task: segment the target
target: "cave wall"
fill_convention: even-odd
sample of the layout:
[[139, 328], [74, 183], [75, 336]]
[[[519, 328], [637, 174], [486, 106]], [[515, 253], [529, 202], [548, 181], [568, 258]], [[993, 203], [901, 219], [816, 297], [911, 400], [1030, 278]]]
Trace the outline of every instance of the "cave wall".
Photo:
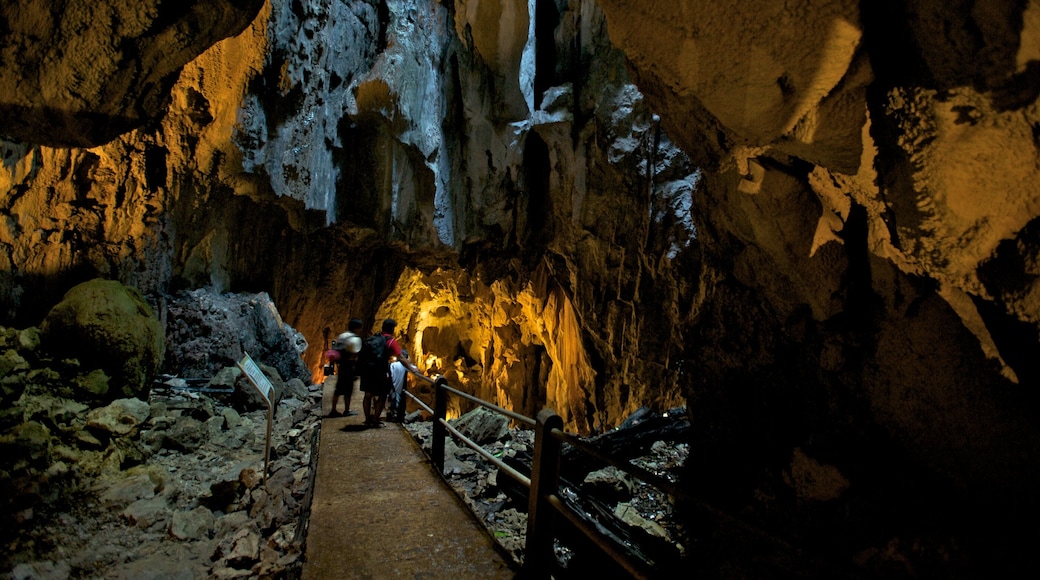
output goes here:
[[[695, 232], [688, 211], [699, 174], [655, 121], [624, 69], [623, 55], [610, 46], [595, 2], [543, 2], [541, 22], [529, 18], [529, 2], [428, 3], [399, 0], [344, 3], [317, 1], [262, 3], [243, 32], [217, 42], [174, 72], [166, 106], [143, 126], [83, 150], [80, 136], [58, 143], [11, 131], [5, 143], [5, 227], [1, 276], [6, 323], [33, 325], [71, 284], [96, 276], [117, 278], [141, 289], [161, 313], [168, 294], [203, 286], [222, 291], [269, 292], [286, 321], [308, 337], [307, 364], [319, 373], [324, 329], [337, 332], [355, 315], [376, 327], [389, 296], [414, 294], [406, 267], [443, 281], [442, 269], [466, 280], [476, 277], [493, 292], [477, 292], [464, 310], [495, 313], [470, 326], [438, 321], [408, 329], [417, 336], [462, 334], [466, 344], [482, 344], [466, 334], [489, 335], [494, 349], [470, 351], [469, 384], [495, 398], [499, 390], [531, 411], [550, 403], [580, 432], [612, 427], [642, 405], [664, 408], [682, 405], [678, 381], [678, 310], [688, 310], [692, 284], [675, 280], [673, 257], [690, 250]], [[493, 322], [509, 302], [526, 304], [514, 313], [540, 324], [539, 315], [562, 321], [557, 329], [527, 330], [518, 322]], [[143, 9], [140, 18], [176, 27], [189, 26], [196, 11], [175, 15]], [[420, 320], [422, 309], [414, 304], [392, 310], [399, 320]], [[79, 26], [112, 44], [110, 27]], [[140, 67], [104, 61], [97, 71]], [[451, 357], [458, 346], [446, 343], [436, 357]], [[85, 19], [85, 14], [69, 10], [64, 20]], [[143, 32], [126, 30], [126, 45]], [[60, 80], [63, 62], [48, 73]], [[60, 11], [35, 3], [40, 14]]]
[[[1038, 9], [1036, 2], [830, 2], [654, 3], [602, 0], [611, 39], [625, 52], [631, 73], [668, 132], [706, 172], [693, 207], [698, 216], [705, 290], [683, 356], [702, 363], [684, 384], [695, 427], [694, 469], [724, 476], [690, 479], [719, 502], [764, 514], [785, 513], [790, 534], [824, 551], [832, 548], [883, 574], [921, 573], [933, 564], [940, 575], [1030, 570], [1024, 540], [1005, 531], [1035, 516], [1038, 442], [1036, 375], [1040, 343], [1036, 318], [1037, 124]], [[813, 486], [832, 468], [849, 484], [839, 493]], [[805, 457], [818, 464], [814, 476], [794, 477]], [[962, 557], [975, 548], [989, 555], [978, 561]], [[903, 521], [900, 534], [881, 522]]]
[[[74, 283], [99, 275], [134, 284], [161, 310], [165, 294], [190, 287], [269, 292], [285, 319], [315, 344], [357, 315], [375, 326], [383, 316], [397, 317], [419, 362], [502, 404], [528, 411], [549, 403], [581, 433], [610, 428], [642, 404], [660, 409], [686, 402], [693, 422], [689, 488], [733, 511], [751, 515], [798, 543], [888, 572], [912, 560], [950, 571], [975, 547], [1012, 567], [1023, 545], [1007, 534], [985, 535], [1036, 515], [1038, 330], [1036, 142], [1040, 11], [1036, 2], [857, 2], [846, 0], [651, 3], [628, 0], [269, 2], [135, 3], [134, 17], [118, 27], [113, 0], [91, 14], [78, 3], [23, 2], [3, 5], [0, 87], [13, 97], [0, 108], [2, 127], [0, 292], [4, 324], [31, 325]], [[52, 44], [40, 44], [36, 22], [50, 22]], [[318, 372], [321, 349], [310, 348], [304, 358]]]

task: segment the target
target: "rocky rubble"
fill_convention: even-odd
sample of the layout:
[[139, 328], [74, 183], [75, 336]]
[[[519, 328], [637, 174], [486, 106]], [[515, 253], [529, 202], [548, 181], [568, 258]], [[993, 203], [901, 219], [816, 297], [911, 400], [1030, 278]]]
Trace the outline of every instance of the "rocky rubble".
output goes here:
[[[298, 576], [320, 418], [320, 388], [297, 376], [285, 378], [271, 363], [302, 375], [297, 334], [283, 323], [266, 295], [214, 295], [201, 291], [168, 299], [165, 312], [181, 312], [178, 301], [209, 304], [195, 319], [208, 321], [194, 328], [199, 340], [185, 346], [177, 324], [167, 338], [174, 353], [208, 352], [214, 360], [232, 364], [248, 349], [270, 384], [271, 446], [267, 454], [268, 404], [236, 366], [214, 366], [210, 378], [164, 377], [136, 390], [139, 396], [113, 398], [126, 391], [118, 375], [92, 357], [64, 358], [72, 352], [98, 352], [116, 339], [123, 352], [153, 352], [154, 337], [122, 333], [119, 324], [76, 334], [77, 348], [60, 349], [54, 324], [47, 329], [0, 329], [0, 491], [5, 499], [0, 515], [1, 569], [13, 578], [240, 577]], [[93, 309], [101, 320], [123, 293], [107, 283], [90, 285], [105, 292], [78, 292], [86, 298], [70, 307], [80, 312]], [[142, 316], [156, 318], [148, 308], [141, 308]]]
[[[5, 541], [3, 568], [14, 578], [136, 577], [145, 572], [177, 578], [275, 576], [292, 572], [299, 564], [314, 466], [312, 449], [318, 440], [321, 390], [295, 378], [284, 385], [286, 394], [274, 410], [270, 457], [264, 479], [267, 414], [264, 410], [241, 411], [195, 389], [166, 385], [153, 389], [149, 401], [122, 399], [82, 414], [89, 432], [109, 441], [108, 453], [64, 447], [57, 452], [67, 460], [54, 463], [40, 480], [40, 487], [53, 486], [38, 505], [16, 513], [17, 527]], [[59, 495], [54, 484], [61, 480], [67, 484]]]
[[215, 398], [184, 388], [156, 388], [148, 403], [135, 399], [120, 400], [87, 414], [87, 425], [148, 457], [128, 469], [114, 471], [82, 485], [67, 496], [27, 514], [23, 528], [15, 537], [5, 539], [5, 567], [13, 578], [49, 578], [82, 577], [133, 578], [145, 573], [173, 578], [218, 578], [292, 576], [299, 566], [314, 466], [312, 450], [318, 439], [321, 391], [294, 380], [289, 383], [290, 396], [284, 397], [273, 413], [271, 453], [264, 481], [266, 410], [241, 413]]
[[[281, 369], [300, 375], [299, 350], [306, 347], [295, 331], [283, 323], [266, 295], [220, 295], [199, 289], [168, 299], [160, 310], [166, 318], [166, 371], [136, 397], [111, 398], [122, 392], [119, 381], [88, 363], [54, 356], [38, 328], [0, 330], [0, 489], [5, 499], [0, 537], [4, 547], [0, 570], [11, 579], [296, 577], [300, 576], [320, 428], [321, 388], [295, 376], [283, 380]], [[505, 551], [522, 564], [526, 521], [526, 492], [473, 451], [448, 441], [446, 477]], [[666, 496], [611, 469], [588, 469], [586, 473], [565, 472], [564, 494], [599, 498], [599, 510], [614, 514], [633, 533], [658, 535], [678, 556], [683, 536]], [[529, 430], [511, 429], [504, 418], [478, 409], [454, 421], [457, 428], [521, 471], [528, 471], [534, 434]], [[665, 476], [685, 460], [686, 445], [673, 438], [647, 448], [637, 463]], [[251, 351], [271, 385], [271, 446], [267, 454], [268, 406], [233, 361]], [[561, 537], [558, 548], [562, 562], [581, 562], [584, 553]], [[413, 417], [407, 427], [428, 450], [431, 427]], [[603, 439], [632, 431], [647, 418], [643, 413]], [[100, 311], [106, 302], [87, 292]], [[121, 345], [133, 352], [133, 339]]]
[[[632, 544], [650, 567], [662, 567], [683, 558], [688, 540], [671, 498], [665, 492], [611, 466], [597, 465], [571, 457], [563, 462], [560, 495], [569, 503], [625, 542]], [[445, 447], [445, 478], [485, 526], [501, 548], [522, 566], [527, 522], [527, 489], [472, 449], [449, 438]], [[645, 408], [638, 411], [616, 430], [586, 440], [600, 447], [613, 440], [620, 457], [629, 457], [632, 464], [673, 482], [688, 456], [688, 445], [681, 440], [688, 423], [682, 409], [663, 414], [651, 413]], [[506, 417], [478, 408], [450, 422], [461, 432], [491, 454], [519, 472], [529, 475], [535, 433], [529, 429], [510, 428]], [[590, 559], [603, 558], [564, 527], [554, 546], [564, 574], [580, 569], [584, 573], [603, 565], [592, 565]], [[432, 422], [405, 422], [405, 426], [427, 453], [431, 451]], [[576, 455], [576, 451], [565, 443], [563, 451], [565, 457]], [[632, 435], [641, 431], [653, 440]], [[651, 433], [663, 433], [660, 439]]]

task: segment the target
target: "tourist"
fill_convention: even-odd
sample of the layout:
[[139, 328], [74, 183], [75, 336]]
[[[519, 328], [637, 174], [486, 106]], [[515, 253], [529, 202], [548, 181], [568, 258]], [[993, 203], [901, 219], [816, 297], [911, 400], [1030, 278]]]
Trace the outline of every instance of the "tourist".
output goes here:
[[364, 340], [358, 360], [358, 372], [361, 378], [360, 390], [364, 393], [363, 410], [365, 417], [365, 425], [373, 427], [382, 427], [381, 415], [385, 406], [387, 397], [393, 387], [390, 371], [390, 359], [393, 355], [407, 368], [416, 373], [421, 372], [410, 360], [395, 337], [396, 321], [388, 318], [382, 324], [381, 332], [368, 337]]
[[338, 401], [341, 397], [345, 400], [343, 416], [350, 416], [357, 415], [356, 411], [350, 411], [351, 401], [356, 374], [356, 361], [362, 346], [362, 340], [359, 334], [364, 325], [360, 319], [354, 318], [349, 321], [347, 331], [339, 335], [332, 343], [332, 348], [340, 353], [336, 363], [337, 367], [335, 388], [332, 400], [332, 409], [329, 416], [334, 418], [342, 415], [337, 411]]
[[[390, 369], [392, 381], [392, 390], [389, 397], [389, 406], [386, 415], [388, 421], [397, 422], [403, 422], [406, 400], [404, 392], [407, 379], [407, 369], [403, 363], [399, 358], [395, 357], [393, 361], [390, 365]], [[402, 356], [407, 358], [408, 354], [406, 349], [402, 348]]]

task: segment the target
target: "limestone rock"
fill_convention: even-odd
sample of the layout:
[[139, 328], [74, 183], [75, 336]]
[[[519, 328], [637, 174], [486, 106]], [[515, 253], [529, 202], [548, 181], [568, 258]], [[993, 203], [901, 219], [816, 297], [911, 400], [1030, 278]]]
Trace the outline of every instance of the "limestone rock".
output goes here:
[[110, 400], [146, 394], [151, 380], [159, 370], [165, 351], [164, 335], [159, 322], [152, 309], [137, 290], [123, 285], [117, 281], [96, 279], [76, 286], [69, 290], [62, 301], [51, 309], [41, 326], [43, 344], [50, 351], [65, 357], [78, 359], [86, 368], [101, 368], [113, 382], [108, 392], [101, 394]]
[[73, 379], [73, 383], [79, 391], [90, 397], [103, 398], [108, 394], [110, 387], [110, 379], [107, 373], [101, 369], [95, 369], [87, 373], [78, 375]]
[[233, 534], [222, 540], [216, 556], [229, 568], [249, 570], [259, 560], [260, 552], [261, 537], [254, 524], [239, 529]]
[[33, 463], [38, 463], [47, 459], [52, 443], [52, 435], [50, 429], [36, 421], [29, 421], [15, 426], [14, 428], [0, 436], [0, 446], [9, 457], [27, 459]]
[[[168, 111], [159, 122], [85, 151], [5, 141], [0, 176], [0, 302], [4, 319], [33, 325], [66, 289], [96, 271], [141, 288], [175, 332], [179, 315], [165, 309], [171, 289], [263, 288], [312, 344], [353, 316], [397, 319], [415, 360], [459, 387], [529, 416], [548, 405], [579, 433], [607, 433], [638, 408], [688, 406], [693, 428], [685, 486], [719, 504], [759, 517], [778, 534], [828, 552], [853, 529], [878, 540], [843, 550], [909, 575], [963, 571], [961, 556], [1015, 577], [1029, 546], [1012, 531], [1037, 519], [1039, 431], [1031, 389], [1040, 376], [1036, 134], [1039, 18], [1031, 2], [696, 1], [466, 2], [266, 3], [245, 34], [228, 38], [181, 68], [179, 79], [139, 88], [170, 95]], [[85, 24], [70, 41], [60, 29], [49, 42], [0, 43], [9, 59], [14, 99], [53, 102], [38, 83], [69, 78], [67, 64], [91, 87], [113, 64], [103, 53], [92, 76], [85, 60], [46, 59], [59, 47], [90, 37], [116, 39], [110, 19], [71, 10], [67, 22]], [[34, 16], [22, 3], [2, 9], [16, 41]], [[6, 402], [22, 395], [21, 374], [1, 380]], [[63, 376], [52, 368], [33, 382], [60, 390]], [[966, 513], [937, 525], [926, 514], [945, 515], [952, 504]], [[896, 538], [903, 530], [928, 528], [941, 537]], [[305, 367], [320, 373], [320, 349], [307, 349]], [[84, 108], [110, 117], [89, 90]], [[733, 575], [767, 576], [729, 560]], [[208, 345], [183, 357], [204, 367]], [[147, 8], [126, 19], [130, 28], [148, 21]], [[122, 73], [104, 94], [123, 94]], [[217, 332], [221, 343], [236, 345], [239, 337]], [[95, 123], [68, 123], [72, 135]]]
[[16, 350], [9, 349], [0, 353], [0, 379], [13, 371], [23, 371], [29, 369], [29, 364], [24, 358], [20, 356]]
[[635, 484], [629, 476], [611, 465], [602, 469], [589, 473], [585, 478], [583, 482], [583, 487], [597, 488], [597, 495], [610, 497], [611, 493], [614, 497], [630, 497], [635, 488]]
[[127, 506], [120, 514], [127, 522], [139, 528], [145, 529], [149, 528], [153, 525], [165, 521], [169, 513], [169, 503], [167, 498], [163, 494], [149, 498], [144, 498], [136, 500]]
[[10, 572], [12, 580], [63, 580], [70, 577], [71, 567], [69, 563], [64, 561], [57, 562], [47, 561], [42, 562], [20, 563]]
[[86, 416], [87, 426], [104, 432], [110, 435], [125, 435], [136, 429], [149, 418], [151, 411], [148, 403], [139, 399], [119, 399], [104, 407], [92, 409]]
[[[187, 378], [214, 378], [223, 368], [233, 367], [247, 354], [258, 364], [265, 364], [277, 369], [278, 377], [310, 379], [310, 374], [299, 356], [306, 347], [306, 342], [295, 329], [285, 324], [270, 297], [266, 293], [250, 294], [222, 294], [205, 288], [178, 294], [168, 305], [170, 320], [166, 331], [168, 350], [164, 365], [168, 370]], [[225, 382], [221, 386], [231, 386]]]
[[508, 417], [479, 406], [472, 411], [453, 421], [453, 426], [476, 443], [483, 444], [500, 439], [508, 432]]
[[167, 430], [164, 433], [164, 447], [181, 452], [190, 452], [199, 448], [207, 438], [207, 431], [202, 422], [192, 417], [181, 417]]
[[614, 512], [617, 517], [627, 524], [641, 528], [645, 530], [654, 537], [667, 538], [667, 532], [657, 523], [644, 517], [640, 514], [627, 503], [622, 502], [617, 504]]
[[[222, 38], [237, 34], [250, 22], [263, 2], [259, 0], [206, 2], [188, 1], [173, 9], [156, 0], [137, 3], [129, 10], [118, 2], [39, 2], [27, 0], [3, 3], [0, 14], [5, 26], [0, 52], [6, 65], [0, 73], [0, 86], [8, 97], [0, 110], [0, 122], [7, 138], [50, 145], [91, 146], [106, 142], [120, 134], [155, 120], [163, 114], [179, 69]], [[30, 44], [38, 48], [26, 53], [21, 47]]]
[[115, 472], [118, 474], [103, 483], [100, 495], [101, 502], [107, 506], [121, 508], [139, 500], [153, 498], [167, 486], [168, 474], [160, 468], [145, 466], [130, 469], [125, 472]]
[[171, 536], [180, 540], [198, 540], [209, 534], [217, 520], [211, 511], [204, 507], [200, 506], [190, 511], [177, 511], [172, 516], [168, 531]]

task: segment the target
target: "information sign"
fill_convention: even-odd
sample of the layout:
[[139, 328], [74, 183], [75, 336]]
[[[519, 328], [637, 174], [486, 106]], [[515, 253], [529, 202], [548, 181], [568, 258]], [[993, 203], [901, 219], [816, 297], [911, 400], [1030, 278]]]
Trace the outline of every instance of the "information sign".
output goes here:
[[266, 487], [271, 444], [271, 435], [273, 418], [272, 405], [270, 397], [270, 393], [273, 387], [269, 380], [260, 368], [251, 358], [248, 353], [244, 353], [243, 359], [236, 364], [247, 377], [249, 381], [262, 396], [267, 406], [267, 423], [265, 449], [265, 455], [263, 477], [263, 482]]

